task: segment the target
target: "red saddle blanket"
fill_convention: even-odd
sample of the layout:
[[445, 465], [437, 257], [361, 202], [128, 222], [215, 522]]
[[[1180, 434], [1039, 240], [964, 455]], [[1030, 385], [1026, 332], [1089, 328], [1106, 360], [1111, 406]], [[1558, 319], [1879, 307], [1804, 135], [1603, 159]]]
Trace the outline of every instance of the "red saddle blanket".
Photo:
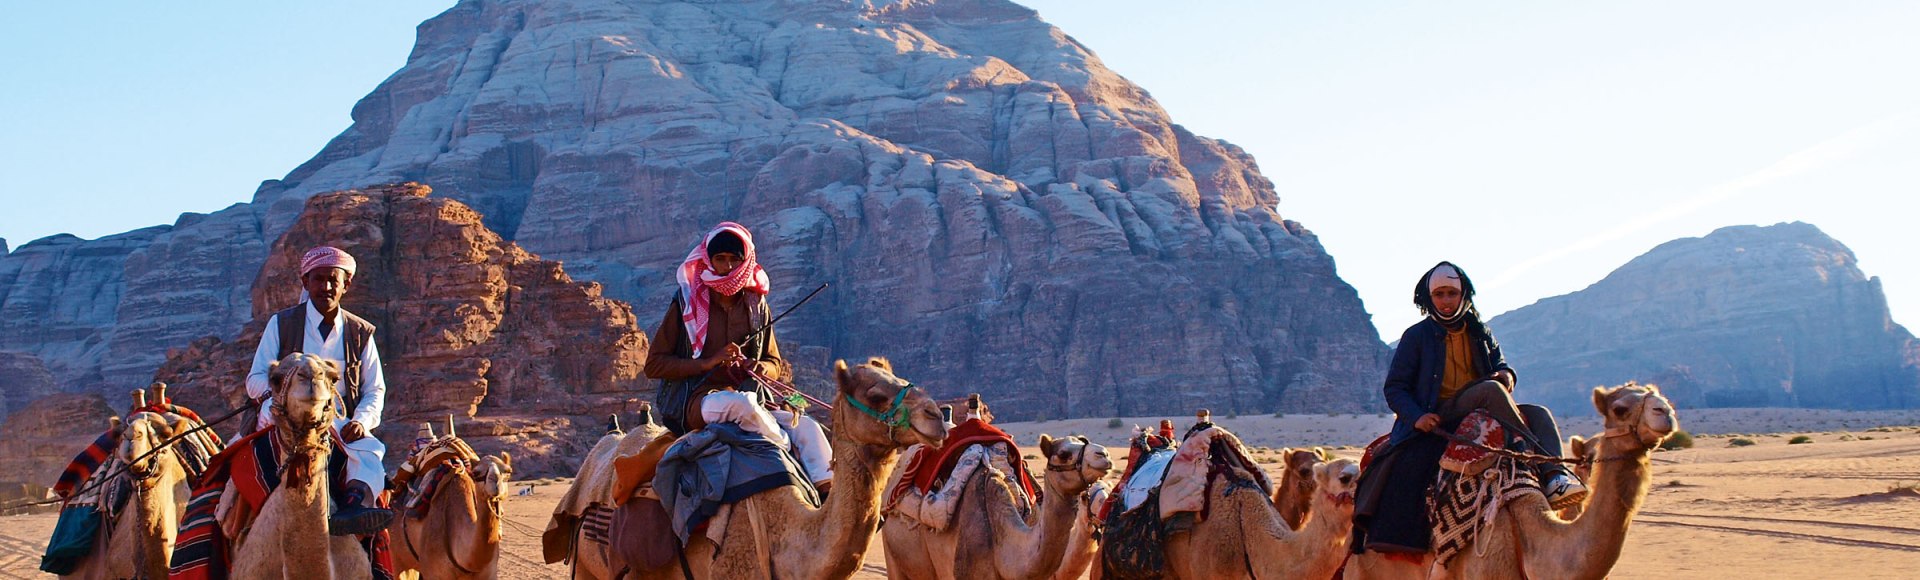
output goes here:
[[[914, 455], [905, 468], [900, 484], [889, 494], [889, 504], [910, 488], [925, 493], [935, 488], [935, 483], [942, 480], [951, 473], [965, 449], [973, 445], [999, 443], [1004, 442], [1017, 458], [1019, 454], [1019, 447], [1012, 437], [1000, 429], [978, 419], [970, 419], [949, 430], [945, 444], [939, 448], [923, 449]], [[1040, 490], [1030, 473], [1020, 463], [1017, 477], [1020, 484], [1028, 495], [1038, 501]]]
[[[219, 502], [228, 484], [236, 487], [236, 497], [242, 505], [232, 507], [248, 514], [257, 514], [269, 495], [280, 483], [280, 459], [282, 444], [273, 428], [257, 431], [235, 442], [210, 460], [208, 469], [194, 485], [172, 556], [169, 577], [174, 580], [225, 580], [231, 568], [231, 547], [218, 522]], [[378, 580], [394, 579], [389, 533], [384, 530], [362, 542], [369, 551], [373, 579]], [[343, 469], [335, 469], [330, 475], [330, 492], [335, 498], [344, 495], [345, 477]], [[334, 449], [329, 460], [330, 465], [344, 466], [347, 460], [336, 433]]]

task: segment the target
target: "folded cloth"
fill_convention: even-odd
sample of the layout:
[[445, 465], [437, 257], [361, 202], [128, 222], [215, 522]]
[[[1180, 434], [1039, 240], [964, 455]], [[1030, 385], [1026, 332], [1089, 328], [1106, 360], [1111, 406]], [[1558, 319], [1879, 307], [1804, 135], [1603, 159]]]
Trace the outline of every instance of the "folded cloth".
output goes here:
[[672, 516], [673, 530], [684, 546], [692, 532], [724, 506], [740, 501], [760, 492], [788, 485], [798, 488], [803, 497], [816, 507], [821, 503], [818, 495], [799, 463], [789, 452], [766, 437], [732, 423], [709, 423], [706, 427], [682, 437], [665, 451], [652, 482], [663, 508]]
[[[943, 446], [936, 449], [923, 449], [912, 457], [905, 469], [902, 479], [902, 484], [897, 486], [890, 495], [889, 501], [897, 500], [898, 496], [910, 488], [922, 493], [934, 490], [936, 482], [947, 478], [966, 450], [973, 445], [1005, 444], [1007, 448], [1017, 453], [1019, 448], [1011, 436], [994, 426], [976, 418], [966, 420], [950, 430]], [[1040, 497], [1040, 489], [1029, 472], [1025, 468], [1024, 462], [1016, 461], [1011, 468], [1017, 472], [1017, 480], [1022, 490], [1038, 501]]]

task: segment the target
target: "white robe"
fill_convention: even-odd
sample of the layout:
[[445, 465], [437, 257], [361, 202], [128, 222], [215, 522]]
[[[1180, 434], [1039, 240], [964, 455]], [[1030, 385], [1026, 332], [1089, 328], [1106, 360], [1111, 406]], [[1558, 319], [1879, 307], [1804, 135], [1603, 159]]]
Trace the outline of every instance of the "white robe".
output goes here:
[[[349, 480], [362, 482], [376, 495], [383, 491], [386, 478], [382, 461], [385, 450], [384, 444], [370, 433], [380, 425], [386, 386], [378, 352], [373, 341], [369, 341], [360, 356], [361, 400], [347, 417], [335, 418], [335, 428], [343, 430], [348, 422], [358, 422], [367, 430], [368, 436], [343, 445], [348, 459], [346, 474]], [[247, 380], [247, 391], [250, 398], [262, 400], [256, 427], [265, 428], [273, 423], [268, 409], [271, 404], [269, 370], [280, 350], [278, 314], [270, 318], [262, 334]], [[322, 316], [306, 301], [304, 344], [299, 351], [321, 357], [343, 368], [345, 358], [344, 325], [337, 319], [333, 328], [324, 339], [318, 329]]]

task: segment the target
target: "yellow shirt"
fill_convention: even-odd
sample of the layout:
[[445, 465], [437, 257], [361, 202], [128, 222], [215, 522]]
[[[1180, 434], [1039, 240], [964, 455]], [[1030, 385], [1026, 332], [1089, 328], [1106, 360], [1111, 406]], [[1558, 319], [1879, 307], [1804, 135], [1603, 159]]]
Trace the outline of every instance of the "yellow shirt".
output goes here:
[[1440, 400], [1451, 400], [1464, 388], [1475, 381], [1480, 375], [1475, 363], [1467, 332], [1463, 329], [1448, 332], [1444, 340], [1446, 347], [1446, 363], [1443, 371], [1440, 395]]

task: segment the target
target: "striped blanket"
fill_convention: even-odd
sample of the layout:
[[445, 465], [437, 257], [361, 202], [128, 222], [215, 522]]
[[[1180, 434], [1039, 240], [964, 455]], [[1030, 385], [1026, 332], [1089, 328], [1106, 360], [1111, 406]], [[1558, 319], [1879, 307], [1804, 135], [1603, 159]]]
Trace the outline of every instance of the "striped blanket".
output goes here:
[[[282, 446], [275, 430], [269, 428], [257, 431], [237, 441], [213, 458], [207, 470], [195, 485], [176, 540], [169, 576], [171, 580], [218, 580], [227, 578], [231, 563], [232, 549], [219, 522], [220, 500], [230, 484], [239, 503], [228, 507], [249, 520], [260, 511], [269, 495], [280, 483], [280, 459]], [[394, 579], [389, 534], [384, 530], [362, 542], [371, 555], [372, 577], [376, 580]], [[348, 461], [336, 435], [330, 459], [330, 496], [344, 497], [345, 476], [340, 468]]]
[[64, 470], [53, 488], [53, 492], [59, 497], [70, 500], [81, 485], [88, 481], [101, 466], [114, 452], [119, 445], [121, 434], [120, 429], [109, 429], [79, 453]]

